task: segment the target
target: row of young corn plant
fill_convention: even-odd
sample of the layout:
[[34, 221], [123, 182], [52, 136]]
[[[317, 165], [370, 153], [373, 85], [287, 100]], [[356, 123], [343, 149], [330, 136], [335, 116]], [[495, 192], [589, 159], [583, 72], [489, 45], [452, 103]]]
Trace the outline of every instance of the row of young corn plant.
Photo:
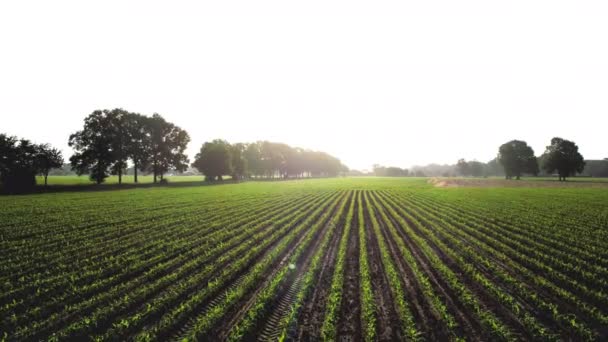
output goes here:
[[360, 281], [361, 322], [361, 327], [363, 338], [367, 341], [373, 341], [377, 338], [376, 325], [377, 313], [374, 301], [368, 257], [364, 215], [361, 192], [357, 192], [357, 207], [359, 238], [359, 259]]
[[393, 223], [391, 218], [387, 212], [386, 208], [383, 208], [377, 201], [377, 196], [374, 192], [370, 198], [373, 205], [376, 209], [388, 231], [388, 234], [395, 243], [400, 254], [399, 257], [402, 257], [410, 268], [415, 276], [413, 280], [417, 283], [425, 297], [425, 305], [430, 305], [437, 319], [442, 322], [451, 338], [458, 340], [463, 338], [455, 330], [458, 325], [454, 317], [449, 311], [447, 306], [435, 291], [431, 282], [426, 274], [420, 267], [419, 263], [398, 233], [397, 228]]
[[[36, 262], [43, 261], [48, 270], [53, 264], [49, 260], [56, 262], [74, 255], [87, 255], [87, 258], [100, 258], [100, 252], [115, 253], [125, 248], [121, 243], [115, 243], [124, 240], [131, 235], [140, 234], [144, 231], [155, 232], [154, 226], [149, 225], [150, 220], [162, 221], [168, 218], [193, 216], [206, 217], [221, 208], [226, 211], [236, 209], [230, 202], [225, 202], [202, 204], [190, 200], [183, 203], [174, 203], [163, 206], [155, 206], [153, 210], [143, 210], [121, 214], [118, 205], [108, 204], [96, 211], [104, 215], [96, 219], [86, 216], [86, 221], [82, 221], [83, 213], [77, 212], [78, 208], [74, 208], [75, 215], [62, 214], [67, 222], [71, 216], [77, 217], [81, 220], [75, 223], [63, 222], [65, 226], [70, 227], [63, 230], [41, 223], [35, 230], [20, 239], [10, 239], [7, 249], [12, 248], [20, 252], [11, 254], [12, 258], [5, 260], [13, 269], [6, 269], [12, 274], [25, 268], [31, 272], [35, 271]], [[234, 201], [236, 205], [249, 203], [255, 198], [251, 197], [245, 197]], [[24, 261], [30, 264], [21, 264], [20, 260]], [[72, 260], [77, 264], [81, 260]], [[27, 254], [25, 259], [19, 257]]]
[[[498, 239], [489, 234], [483, 234], [489, 228], [493, 228], [493, 226], [468, 215], [468, 213], [462, 213], [458, 216], [456, 212], [446, 211], [442, 211], [442, 215], [449, 216], [451, 224], [464, 225], [464, 229], [468, 231], [505, 254], [504, 261], [508, 254], [510, 257], [509, 261], [512, 267], [516, 268], [518, 274], [524, 274], [529, 275], [534, 282], [538, 282], [537, 285], [545, 287], [555, 295], [571, 301], [576, 299], [578, 303], [572, 303], [580, 306], [589, 307], [590, 310], [597, 311], [594, 315], [600, 314], [602, 310], [593, 308], [593, 304], [604, 306], [608, 306], [608, 295], [600, 290], [604, 287], [595, 288], [591, 288], [564, 274], [560, 270], [547, 265], [536, 259], [523, 254], [519, 250], [515, 249], [500, 241], [509, 234], [505, 234]], [[582, 303], [578, 297], [582, 297], [590, 303]], [[468, 220], [463, 222], [462, 217]], [[539, 274], [545, 275], [541, 278]]]
[[[228, 253], [224, 253], [226, 246], [221, 244], [214, 247], [211, 251], [207, 248], [202, 248], [198, 253], [199, 257], [189, 259], [186, 263], [175, 269], [171, 268], [169, 273], [164, 273], [164, 268], [154, 269], [155, 273], [149, 272], [145, 275], [146, 282], [125, 293], [122, 284], [89, 299], [74, 307], [67, 307], [68, 317], [73, 317], [72, 322], [68, 321], [69, 325], [65, 326], [65, 313], [54, 315], [39, 324], [36, 321], [28, 331], [38, 331], [43, 327], [55, 332], [57, 337], [82, 336], [100, 330], [112, 320], [121, 312], [128, 312], [132, 308], [145, 305], [144, 314], [135, 314], [134, 322], [122, 319], [118, 324], [114, 323], [113, 326], [122, 327], [134, 326], [136, 321], [141, 321], [151, 313], [159, 310], [163, 307], [161, 303], [166, 305], [178, 301], [184, 293], [189, 293], [201, 287], [211, 275], [219, 271], [221, 266], [239, 256], [253, 244], [263, 241], [270, 243], [280, 235], [274, 235], [270, 236], [271, 240], [266, 240], [267, 232], [273, 230], [261, 224], [252, 228], [247, 234], [254, 233], [260, 229], [264, 229], [248, 243], [242, 244]], [[278, 224], [284, 224], [289, 219], [297, 219], [304, 216], [306, 212], [298, 211], [291, 215], [286, 217], [284, 221], [277, 221]], [[322, 202], [322, 198], [307, 206], [312, 208]], [[18, 336], [29, 336], [18, 330]], [[216, 258], [214, 263], [209, 263], [210, 258]], [[277, 234], [284, 233], [286, 230], [278, 230]], [[158, 276], [156, 272], [163, 273]], [[64, 328], [58, 329], [63, 324]], [[102, 307], [98, 305], [104, 303]]]
[[207, 252], [212, 255], [219, 256], [213, 263], [204, 263], [206, 273], [188, 277], [179, 282], [174, 283], [155, 296], [141, 304], [137, 309], [128, 311], [126, 315], [115, 317], [111, 327], [96, 338], [100, 340], [114, 339], [120, 336], [138, 335], [144, 325], [150, 325], [146, 330], [152, 333], [162, 328], [168, 328], [161, 324], [174, 323], [179, 320], [184, 321], [192, 311], [196, 309], [196, 303], [210, 298], [235, 278], [238, 273], [242, 272], [252, 264], [264, 251], [272, 246], [292, 229], [297, 222], [315, 210], [317, 206], [327, 201], [330, 196], [325, 195], [299, 207], [291, 214], [283, 216], [279, 213], [274, 217], [254, 225], [245, 236], [245, 240], [240, 240], [234, 243], [233, 248], [227, 253]]
[[[471, 281], [479, 285], [500, 304], [518, 318], [519, 322], [523, 325], [528, 333], [535, 338], [548, 339], [554, 339], [558, 336], [546, 326], [539, 322], [538, 320], [526, 305], [503, 288], [502, 284], [493, 282], [484, 274], [483, 270], [479, 270], [475, 265], [462, 256], [468, 250], [462, 249], [457, 251], [453, 249], [436, 236], [443, 233], [442, 225], [438, 224], [434, 224], [425, 216], [429, 213], [417, 211], [417, 207], [412, 205], [412, 202], [407, 202], [407, 209], [403, 208], [407, 213], [408, 217], [414, 217], [420, 224], [416, 226], [425, 239], [432, 242], [436, 248], [446, 254]], [[471, 248], [462, 244], [461, 248]], [[495, 275], [490, 272], [490, 276]]]
[[283, 251], [288, 249], [288, 247], [294, 245], [291, 249], [291, 253], [297, 248], [298, 242], [309, 236], [319, 230], [321, 225], [315, 223], [320, 221], [323, 222], [330, 216], [334, 209], [338, 204], [339, 198], [344, 197], [344, 193], [337, 195], [331, 197], [330, 204], [320, 206], [285, 237], [276, 248], [274, 248], [259, 262], [254, 267], [245, 277], [239, 286], [226, 295], [220, 303], [196, 318], [188, 331], [180, 338], [181, 340], [194, 341], [200, 340], [206, 336], [214, 325], [242, 299], [245, 294], [254, 289], [258, 283], [264, 279], [279, 259], [284, 254]]
[[[519, 321], [531, 336], [545, 340], [553, 340], [558, 338], [557, 332], [552, 328], [540, 322], [530, 306], [518, 297], [514, 297], [510, 290], [505, 287], [508, 279], [506, 273], [501, 272], [495, 268], [488, 270], [488, 266], [492, 266], [492, 263], [479, 263], [484, 259], [471, 260], [464, 257], [476, 256], [479, 252], [462, 243], [453, 249], [448, 243], [457, 244], [459, 241], [446, 235], [444, 226], [448, 224], [440, 218], [435, 217], [437, 222], [433, 223], [426, 217], [432, 215], [427, 212], [422, 212], [411, 202], [407, 202], [407, 209], [421, 223], [419, 230], [439, 249], [455, 262], [468, 278], [478, 284], [499, 303], [517, 317]], [[494, 282], [488, 277], [502, 277], [502, 282]], [[583, 326], [579, 333], [586, 335], [590, 332]], [[525, 298], [529, 299], [535, 296], [529, 293]], [[445, 243], [441, 238], [447, 239]], [[519, 293], [520, 296], [525, 293]]]
[[[289, 333], [291, 329], [295, 330], [301, 309], [309, 298], [323, 262], [324, 253], [327, 249], [328, 240], [324, 245], [318, 249], [311, 263], [310, 269], [306, 274], [303, 280], [303, 284], [299, 292], [297, 293], [295, 301], [287, 314], [279, 324], [280, 332], [278, 340], [283, 341], [293, 338]], [[342, 249], [342, 258], [340, 262], [340, 250], [337, 251], [338, 255], [334, 268], [334, 274], [339, 271], [341, 279], [343, 276], [344, 256], [346, 245], [345, 241], [348, 241], [348, 236], [351, 227], [354, 210], [355, 196], [353, 191], [349, 191], [350, 198], [347, 212], [345, 214], [338, 248]], [[334, 298], [333, 303], [329, 297], [326, 305], [327, 309], [336, 312], [339, 308], [339, 302], [337, 306]], [[331, 225], [340, 225], [342, 215], [332, 217]], [[335, 290], [341, 290], [342, 282], [340, 279], [340, 289]], [[345, 207], [340, 209], [341, 214]], [[332, 290], [334, 289], [332, 277]], [[330, 340], [329, 337], [324, 340]]]
[[[295, 317], [313, 283], [314, 277], [318, 270], [323, 256], [326, 252], [329, 244], [333, 237], [336, 233], [338, 222], [342, 216], [346, 205], [348, 201], [348, 197], [340, 198], [341, 203], [336, 211], [328, 216], [328, 221], [322, 220], [317, 221], [308, 233], [305, 238], [298, 246], [286, 264], [277, 273], [277, 274], [270, 282], [256, 297], [254, 302], [241, 321], [237, 323], [228, 336], [228, 340], [234, 341], [244, 339], [253, 338], [257, 331], [252, 331], [256, 326], [261, 318], [266, 317], [265, 313], [269, 310], [279, 287], [284, 285], [289, 276], [296, 277], [298, 272], [304, 272], [303, 282], [296, 296], [296, 300], [290, 309], [291, 313], [286, 316], [286, 321], [279, 322], [279, 328], [288, 326]], [[314, 248], [312, 253], [310, 262], [301, 258], [309, 248]], [[323, 230], [323, 226], [327, 227], [321, 239], [314, 235], [312, 231]], [[315, 246], [314, 240], [321, 241]]]
[[[327, 301], [323, 324], [321, 328], [321, 336], [324, 341], [335, 341], [337, 338], [337, 330], [338, 316], [343, 298], [343, 291], [346, 254], [352, 224], [354, 216], [354, 212], [356, 199], [356, 192], [352, 191], [353, 195], [349, 207], [345, 222], [342, 236], [340, 240], [330, 291]], [[287, 336], [287, 324], [280, 336], [283, 341]]]
[[[608, 237], [608, 233], [603, 229], [605, 222], [601, 222], [602, 213], [594, 209], [603, 209], [595, 198], [585, 201], [581, 200], [582, 193], [576, 193], [576, 201], [568, 200], [561, 202], [553, 198], [560, 195], [560, 191], [551, 191], [551, 193], [545, 192], [541, 193], [540, 197], [522, 201], [508, 201], [509, 205], [505, 206], [503, 201], [509, 199], [508, 194], [494, 201], [485, 201], [481, 203], [468, 200], [462, 200], [455, 202], [460, 206], [471, 209], [470, 211], [476, 212], [502, 223], [522, 227], [538, 236], [546, 236], [558, 241], [568, 242], [568, 246], [575, 247], [579, 250], [587, 251], [592, 255], [597, 255], [604, 266], [608, 266], [608, 252], [604, 237]], [[600, 221], [593, 225], [588, 219]], [[448, 202], [453, 202], [453, 198], [448, 196]], [[533, 196], [531, 192], [526, 196]], [[572, 214], [576, 212], [580, 214]]]
[[[52, 311], [51, 306], [56, 305], [64, 306], [88, 295], [103, 291], [116, 284], [123, 282], [147, 269], [147, 263], [161, 263], [189, 252], [202, 243], [217, 242], [216, 236], [222, 235], [226, 237], [230, 235], [223, 233], [220, 229], [231, 229], [232, 221], [221, 216], [213, 216], [201, 231], [195, 228], [185, 229], [174, 222], [169, 222], [165, 229], [164, 224], [160, 225], [158, 231], [166, 236], [151, 234], [148, 238], [134, 239], [133, 243], [141, 245], [141, 248], [132, 248], [128, 255], [109, 256], [100, 263], [93, 263], [84, 267], [76, 269], [72, 272], [58, 273], [35, 282], [26, 284], [3, 294], [4, 302], [0, 298], [0, 303], [6, 304], [9, 298], [18, 305], [3, 305], [0, 309], [0, 315], [6, 315], [7, 311], [15, 313], [28, 322], [34, 318], [39, 319], [40, 312]], [[241, 222], [246, 222], [255, 211], [242, 212]], [[21, 309], [36, 312], [38, 317], [28, 317]], [[196, 216], [192, 222], [193, 227], [199, 226]], [[288, 207], [277, 208], [277, 214], [282, 209], [287, 210]], [[293, 207], [298, 201], [290, 202]], [[258, 211], [261, 207], [254, 206]]]
[[368, 197], [368, 192], [363, 192], [364, 205], [371, 223], [373, 232], [377, 242], [384, 271], [387, 276], [388, 282], [392, 296], [393, 301], [400, 321], [400, 328], [401, 332], [406, 339], [412, 341], [420, 340], [421, 334], [415, 323], [415, 321], [409, 305], [407, 302], [406, 295], [401, 282], [400, 275], [395, 265], [381, 231], [380, 226], [376, 217], [373, 204]]
[[509, 327], [491, 311], [486, 308], [475, 295], [459, 278], [456, 272], [447, 266], [441, 259], [425, 239], [415, 232], [412, 227], [419, 229], [421, 225], [417, 220], [406, 213], [399, 207], [395, 201], [384, 196], [378, 196], [379, 202], [399, 224], [400, 228], [418, 247], [420, 251], [429, 261], [432, 267], [437, 270], [444, 280], [457, 295], [459, 300], [479, 322], [486, 330], [487, 334], [493, 339], [510, 341], [516, 339]]
[[[525, 303], [534, 304], [534, 311], [544, 311], [547, 317], [551, 317], [554, 323], [563, 329], [571, 330], [581, 338], [586, 339], [593, 339], [594, 334], [592, 330], [572, 313], [564, 314], [557, 305], [549, 301], [529, 287], [528, 283], [524, 283], [514, 278], [514, 274], [520, 275], [514, 270], [511, 275], [507, 270], [503, 270], [497, 263], [483, 256], [487, 254], [494, 256], [502, 253], [482, 241], [470, 237], [479, 232], [479, 228], [475, 229], [468, 229], [465, 224], [455, 227], [446, 220], [433, 214], [431, 208], [422, 209], [427, 218], [448, 229], [434, 229], [445, 239], [447, 243], [452, 245], [457, 252], [459, 258], [468, 259], [472, 264], [483, 265], [484, 270], [500, 280], [499, 284], [487, 285], [491, 290], [499, 287], [508, 288], [516, 296], [522, 299]], [[520, 305], [507, 296], [505, 300], [518, 314], [523, 311]], [[532, 325], [535, 319], [523, 316], [522, 320], [529, 329], [539, 329]], [[409, 203], [408, 208], [417, 208], [413, 204]], [[462, 243], [465, 238], [471, 245]], [[510, 262], [509, 258], [503, 258], [504, 261]], [[470, 235], [466, 235], [464, 231], [467, 231]], [[478, 252], [484, 251], [483, 255]], [[515, 266], [514, 262], [509, 265]]]
[[[526, 253], [531, 257], [543, 258], [545, 262], [564, 271], [573, 278], [588, 281], [590, 286], [608, 286], [608, 284], [605, 280], [608, 276], [608, 269], [597, 264], [580, 258], [571, 252], [573, 248], [563, 245], [557, 246], [553, 246], [541, 243], [537, 241], [547, 233], [536, 231], [532, 234], [526, 234], [519, 231], [511, 225], [497, 225], [492, 222], [484, 222], [485, 231], [499, 238], [508, 239], [507, 243], [517, 244], [527, 248], [521, 252]], [[463, 213], [452, 217], [461, 222], [471, 219], [468, 214], [469, 210], [465, 211], [456, 209], [451, 209], [457, 212]], [[436, 202], [430, 206], [436, 207]], [[422, 203], [419, 199], [415, 203]], [[450, 211], [449, 206], [444, 209]], [[534, 221], [534, 218], [530, 218], [529, 221]], [[596, 283], [601, 280], [600, 284]]]
[[577, 237], [566, 239], [562, 236], [556, 236], [554, 233], [560, 230], [558, 228], [546, 229], [554, 225], [549, 221], [538, 215], [526, 212], [518, 208], [511, 208], [511, 211], [519, 217], [526, 219], [522, 222], [508, 222], [497, 215], [493, 212], [472, 203], [466, 202], [458, 202], [454, 203], [449, 200], [439, 200], [424, 194], [414, 194], [415, 201], [424, 201], [432, 205], [440, 205], [443, 209], [458, 212], [463, 212], [468, 216], [504, 232], [509, 235], [515, 234], [521, 236], [534, 245], [545, 245], [549, 247], [553, 247], [552, 252], [557, 256], [563, 257], [574, 262], [583, 267], [589, 267], [590, 271], [608, 273], [608, 251], [606, 251], [604, 256], [596, 250], [590, 249], [588, 243], [579, 241]]

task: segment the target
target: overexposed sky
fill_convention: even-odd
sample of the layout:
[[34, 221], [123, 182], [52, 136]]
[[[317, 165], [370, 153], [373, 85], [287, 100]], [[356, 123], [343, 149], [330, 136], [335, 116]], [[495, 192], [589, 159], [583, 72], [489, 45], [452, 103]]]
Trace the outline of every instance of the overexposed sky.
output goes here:
[[607, 130], [608, 116], [608, 1], [282, 1], [5, 1], [0, 3], [0, 132], [60, 146], [69, 157], [68, 135], [82, 127], [84, 117], [96, 109], [120, 107], [145, 114], [159, 113], [188, 131], [193, 138], [188, 151], [192, 158], [204, 141], [220, 137], [232, 142], [264, 139], [333, 153], [351, 168], [370, 168], [373, 163], [406, 167], [433, 162], [454, 164], [458, 158], [488, 160], [494, 157], [500, 144], [514, 138], [526, 140], [539, 156], [554, 135], [576, 141], [586, 159], [608, 158]]

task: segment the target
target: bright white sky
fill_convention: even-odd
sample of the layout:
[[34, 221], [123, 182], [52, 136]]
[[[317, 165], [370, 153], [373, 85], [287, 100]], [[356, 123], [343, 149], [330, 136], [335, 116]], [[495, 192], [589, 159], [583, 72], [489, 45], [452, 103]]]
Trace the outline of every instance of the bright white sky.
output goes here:
[[192, 158], [203, 142], [220, 137], [232, 142], [264, 139], [331, 152], [352, 168], [370, 168], [373, 163], [406, 167], [433, 162], [454, 163], [461, 157], [486, 161], [494, 157], [500, 144], [515, 138], [528, 141], [539, 155], [554, 135], [576, 141], [586, 159], [608, 158], [606, 139], [608, 108], [608, 1], [368, 1], [281, 1], [98, 1], [3, 1], [0, 7], [0, 132], [53, 144], [71, 155], [67, 143], [69, 134], [81, 128], [84, 117], [95, 109], [120, 107], [145, 114], [157, 112], [188, 131], [193, 138], [188, 151]]

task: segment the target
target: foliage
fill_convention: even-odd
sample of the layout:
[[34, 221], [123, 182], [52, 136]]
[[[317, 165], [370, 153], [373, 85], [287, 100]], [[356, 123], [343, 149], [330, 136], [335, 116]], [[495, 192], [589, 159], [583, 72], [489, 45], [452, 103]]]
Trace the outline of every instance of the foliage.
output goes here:
[[375, 176], [384, 177], [406, 177], [409, 175], [409, 171], [407, 169], [403, 169], [398, 167], [386, 167], [376, 164], [373, 167], [373, 171]]
[[64, 160], [61, 151], [46, 144], [36, 145], [35, 166], [38, 174], [44, 175], [44, 181], [45, 187], [48, 183], [48, 178], [49, 172], [53, 169], [60, 168], [63, 166]]
[[284, 144], [265, 141], [250, 143], [237, 143], [232, 145], [224, 140], [217, 139], [210, 142], [204, 143], [196, 157], [192, 166], [196, 168], [210, 179], [221, 179], [222, 175], [232, 175], [234, 180], [239, 180], [247, 176], [251, 177], [280, 178], [323, 177], [331, 177], [336, 176], [347, 169], [338, 159], [323, 152], [310, 151], [299, 148], [294, 148]]
[[153, 173], [155, 183], [158, 175], [162, 179], [164, 174], [169, 170], [186, 171], [188, 161], [185, 150], [190, 139], [186, 131], [167, 121], [156, 113], [150, 118], [118, 108], [111, 110], [97, 110], [90, 114], [85, 120], [83, 129], [70, 136], [69, 143], [76, 151], [70, 159], [73, 168], [78, 175], [87, 174], [98, 184], [102, 183], [110, 174], [118, 175], [119, 183], [122, 183], [122, 176], [128, 166], [128, 159], [133, 162], [135, 173], [135, 182], [137, 182], [137, 170], [148, 169]]
[[51, 169], [61, 167], [63, 163], [63, 159], [60, 151], [47, 144], [36, 145], [25, 139], [18, 139], [4, 134], [0, 134], [0, 184], [5, 192], [14, 193], [19, 193], [31, 191], [36, 184], [36, 174], [43, 174], [45, 181], [45, 186], [48, 174]]
[[527, 173], [537, 175], [538, 173], [538, 163], [533, 150], [526, 142], [517, 140], [512, 140], [500, 146], [498, 156], [498, 160], [503, 167], [507, 179], [510, 179], [515, 176], [519, 180], [522, 174]]
[[221, 180], [223, 175], [233, 174], [233, 166], [232, 162], [234, 158], [238, 158], [238, 156], [233, 158], [234, 153], [240, 153], [240, 150], [234, 149], [226, 140], [217, 139], [210, 142], [204, 143], [196, 157], [192, 166], [198, 169], [201, 173], [205, 175], [207, 180]]
[[566, 177], [574, 176], [576, 173], [580, 173], [584, 170], [585, 162], [583, 156], [578, 151], [578, 147], [574, 142], [557, 137], [556, 137], [551, 140], [551, 145], [548, 146], [543, 156], [543, 169], [550, 174], [557, 170], [559, 176], [559, 180], [566, 180]]
[[150, 137], [150, 163], [149, 170], [153, 173], [155, 182], [158, 175], [162, 179], [165, 173], [171, 169], [181, 172], [187, 169], [189, 161], [185, 153], [190, 138], [187, 132], [174, 124], [166, 121], [161, 115], [155, 113], [148, 121], [148, 126]]

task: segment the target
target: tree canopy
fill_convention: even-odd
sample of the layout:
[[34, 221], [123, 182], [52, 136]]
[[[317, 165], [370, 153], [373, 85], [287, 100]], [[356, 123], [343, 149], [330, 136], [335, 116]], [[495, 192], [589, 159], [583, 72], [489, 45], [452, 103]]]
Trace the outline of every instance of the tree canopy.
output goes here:
[[236, 180], [255, 177], [276, 178], [325, 177], [336, 176], [347, 169], [338, 159], [324, 152], [312, 151], [292, 147], [286, 144], [263, 141], [251, 143], [242, 143], [230, 144], [224, 140], [217, 139], [203, 144], [192, 165], [205, 175], [208, 180], [221, 179], [221, 175], [231, 175]]
[[154, 174], [154, 182], [171, 168], [182, 172], [188, 167], [188, 159], [185, 154], [185, 150], [190, 140], [188, 133], [172, 123], [168, 122], [159, 114], [148, 117], [118, 108], [111, 110], [97, 110], [90, 114], [85, 120], [83, 129], [70, 136], [69, 143], [76, 151], [70, 159], [73, 169], [79, 174], [89, 174], [91, 179], [101, 184], [110, 173], [118, 175], [120, 184], [129, 159], [133, 162], [135, 175], [135, 182], [137, 182], [137, 170], [148, 169]]
[[409, 176], [409, 170], [393, 166], [387, 167], [376, 164], [374, 166], [373, 164], [373, 169], [374, 175], [381, 177], [404, 177]]
[[574, 142], [557, 137], [554, 137], [551, 141], [551, 145], [547, 146], [542, 158], [543, 162], [543, 168], [546, 172], [551, 173], [557, 171], [560, 181], [565, 181], [566, 177], [573, 176], [577, 173], [581, 173], [586, 165], [583, 156], [578, 151], [578, 147]]
[[192, 166], [199, 170], [209, 180], [221, 180], [223, 175], [228, 175], [233, 174], [232, 162], [235, 157], [238, 150], [233, 148], [226, 140], [216, 139], [210, 142], [206, 142], [202, 145], [199, 153], [195, 156], [195, 160]]
[[506, 178], [509, 179], [515, 177], [519, 180], [522, 174], [527, 173], [537, 175], [539, 170], [538, 167], [538, 163], [533, 150], [525, 141], [516, 140], [512, 140], [500, 146], [499, 150], [498, 159], [499, 163], [503, 166]]

